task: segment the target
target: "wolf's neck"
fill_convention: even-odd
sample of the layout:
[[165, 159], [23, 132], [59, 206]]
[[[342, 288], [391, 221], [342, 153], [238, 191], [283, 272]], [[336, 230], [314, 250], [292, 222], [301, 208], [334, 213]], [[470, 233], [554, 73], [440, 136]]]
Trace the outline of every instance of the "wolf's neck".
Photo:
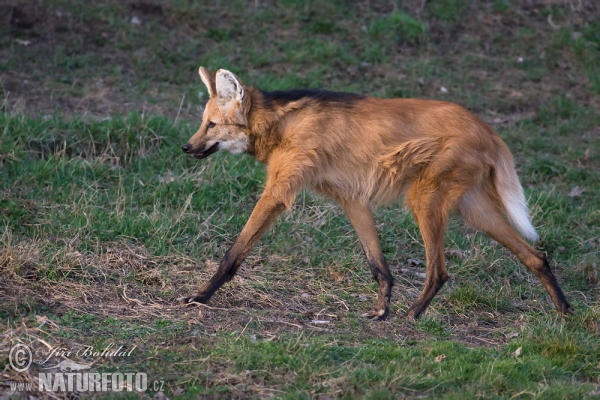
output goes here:
[[270, 155], [279, 144], [283, 135], [283, 131], [285, 123], [286, 115], [294, 110], [298, 109], [301, 105], [297, 102], [285, 104], [276, 103], [269, 100], [265, 95], [267, 93], [252, 87], [246, 89], [252, 97], [252, 105], [249, 117], [249, 122], [251, 130], [250, 135], [250, 145], [247, 152], [251, 154], [260, 162], [266, 163]]

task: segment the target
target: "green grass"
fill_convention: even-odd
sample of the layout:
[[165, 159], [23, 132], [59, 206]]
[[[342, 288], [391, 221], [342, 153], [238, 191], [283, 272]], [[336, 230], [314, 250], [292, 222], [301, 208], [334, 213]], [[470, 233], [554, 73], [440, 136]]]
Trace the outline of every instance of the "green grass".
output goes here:
[[[17, 342], [30, 343], [37, 359], [45, 359], [49, 346], [104, 348], [112, 343], [135, 349], [130, 358], [95, 360], [93, 371], [147, 371], [150, 381], [162, 382], [167, 397], [395, 398], [402, 397], [461, 398], [576, 398], [597, 396], [600, 383], [600, 305], [598, 300], [600, 231], [600, 127], [596, 7], [576, 12], [568, 5], [536, 6], [535, 12], [512, 1], [484, 1], [475, 8], [456, 1], [426, 1], [423, 6], [363, 0], [348, 6], [336, 1], [218, 2], [172, 1], [153, 9], [146, 3], [108, 1], [92, 3], [52, 0], [35, 9], [20, 1], [15, 5], [23, 12], [39, 16], [31, 29], [0, 25], [0, 78], [4, 95], [0, 117], [0, 309], [2, 389], [12, 380], [32, 381], [32, 375], [13, 373], [8, 366], [8, 349]], [[419, 231], [409, 212], [398, 205], [383, 207], [375, 213], [382, 246], [395, 278], [391, 319], [381, 323], [359, 317], [373, 307], [377, 291], [350, 223], [335, 204], [308, 192], [300, 193], [292, 210], [283, 214], [248, 257], [236, 278], [217, 293], [208, 307], [182, 307], [176, 298], [190, 294], [211, 276], [219, 260], [244, 225], [264, 184], [264, 167], [249, 156], [215, 154], [201, 162], [183, 154], [180, 148], [196, 130], [207, 94], [196, 74], [198, 66], [232, 69], [247, 83], [266, 89], [321, 87], [387, 97], [423, 97], [457, 101], [494, 126], [512, 150], [541, 241], [536, 245], [548, 253], [552, 267], [576, 312], [565, 319], [558, 318], [543, 287], [508, 250], [452, 218], [445, 238], [450, 279], [422, 318], [413, 323], [401, 318], [422, 290], [425, 261]], [[548, 14], [560, 28], [554, 30], [547, 22]]]
[[[300, 294], [286, 284], [268, 284], [269, 276], [304, 280], [300, 291], [314, 291], [314, 308], [333, 307], [330, 291], [350, 305], [349, 313], [334, 312], [339, 333], [293, 333], [281, 328], [271, 337], [264, 337], [265, 322], [249, 325], [253, 318], [267, 320], [272, 311], [249, 310], [233, 319], [234, 329], [217, 330], [212, 337], [201, 322], [189, 322], [190, 310], [169, 311], [161, 317], [123, 322], [117, 314], [84, 314], [37, 298], [35, 291], [50, 287], [74, 287], [72, 295], [54, 297], [76, 309], [83, 290], [100, 303], [86, 310], [102, 310], [106, 295], [93, 293], [105, 285], [126, 286], [140, 297], [149, 290], [163, 305], [194, 289], [177, 275], [182, 268], [159, 260], [161, 256], [175, 261], [182, 253], [194, 260], [217, 260], [246, 220], [265, 173], [251, 158], [219, 154], [200, 163], [179, 154], [179, 146], [193, 130], [187, 125], [174, 126], [165, 118], [132, 116], [96, 122], [55, 118], [48, 120], [5, 114], [0, 121], [2, 154], [8, 154], [0, 171], [4, 196], [0, 224], [4, 226], [3, 251], [13, 256], [2, 265], [7, 273], [30, 277], [25, 281], [12, 277], [3, 284], [19, 284], [34, 290], [26, 296], [3, 304], [3, 317], [7, 328], [19, 320], [35, 325], [35, 315], [47, 315], [61, 327], [58, 335], [66, 340], [79, 340], [90, 331], [97, 337], [88, 345], [102, 348], [115, 339], [113, 333], [118, 328], [118, 340], [130, 344], [168, 342], [168, 355], [158, 355], [161, 361], [145, 362], [142, 356], [128, 367], [144, 368], [159, 378], [168, 380], [172, 392], [184, 382], [188, 395], [255, 393], [257, 382], [277, 394], [285, 385], [287, 396], [303, 396], [321, 393], [383, 397], [417, 392], [435, 396], [471, 395], [500, 396], [526, 391], [545, 396], [574, 396], [594, 389], [588, 383], [598, 378], [597, 326], [598, 308], [590, 299], [589, 285], [597, 278], [597, 243], [584, 238], [597, 238], [598, 182], [596, 171], [577, 172], [582, 167], [571, 162], [566, 154], [560, 159], [546, 157], [544, 151], [535, 152], [523, 180], [536, 182], [529, 199], [541, 237], [578, 312], [565, 321], [556, 320], [542, 288], [511, 256], [482, 236], [466, 237], [459, 221], [453, 222], [447, 238], [448, 247], [461, 250], [448, 256], [450, 272], [455, 271], [454, 282], [435, 300], [429, 313], [415, 323], [411, 334], [403, 331], [412, 325], [399, 318], [389, 323], [357, 320], [359, 302], [349, 293], [367, 293], [372, 301], [376, 286], [371, 283], [352, 230], [338, 209], [306, 193], [301, 196], [294, 210], [277, 223], [255, 251], [263, 261], [261, 279], [243, 274], [251, 286], [241, 290], [288, 297]], [[398, 218], [397, 207], [387, 207], [376, 214], [385, 224], [381, 232], [384, 249], [393, 266], [424, 257], [419, 245], [405, 236], [419, 237], [410, 215]], [[454, 327], [467, 314], [467, 321], [492, 324], [494, 347], [467, 348]], [[123, 263], [124, 267], [101, 264], [102, 255], [119, 246], [141, 246], [149, 263]], [[523, 306], [528, 311], [519, 338], [503, 345], [503, 327], [514, 326], [505, 319], [522, 314]], [[193, 358], [212, 360], [207, 364], [195, 365], [180, 356], [189, 352], [190, 340], [200, 346]], [[586, 188], [580, 199], [570, 199], [564, 191], [577, 184]], [[175, 357], [182, 366], [164, 371], [162, 357]], [[373, 340], [361, 333], [365, 322], [376, 337], [381, 325], [385, 336]], [[341, 272], [345, 281], [330, 286], [329, 270]], [[548, 110], [553, 116], [574, 117], [559, 107]], [[400, 313], [413, 301], [405, 296], [397, 306]], [[511, 356], [518, 344], [525, 349], [520, 359]], [[298, 313], [292, 321], [310, 322]], [[561, 189], [564, 176], [569, 176], [569, 185]], [[201, 374], [189, 382], [182, 377]], [[531, 132], [527, 140], [544, 133]], [[432, 360], [442, 353], [446, 357], [440, 361]], [[594, 117], [582, 110], [574, 114]], [[408, 289], [403, 279], [398, 286]], [[24, 251], [33, 247], [37, 254]]]

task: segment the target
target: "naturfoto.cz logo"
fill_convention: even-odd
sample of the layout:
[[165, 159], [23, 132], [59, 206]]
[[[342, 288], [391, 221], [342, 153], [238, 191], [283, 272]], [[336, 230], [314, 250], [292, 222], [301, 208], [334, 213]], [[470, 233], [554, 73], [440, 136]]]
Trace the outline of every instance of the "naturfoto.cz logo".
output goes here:
[[[28, 382], [10, 382], [11, 391], [70, 392], [113, 392], [132, 391], [143, 392], [149, 389], [147, 374], [142, 372], [114, 372], [110, 373], [88, 372], [91, 366], [86, 364], [82, 364], [66, 358], [67, 355], [71, 356], [73, 352], [63, 348], [56, 348], [51, 350], [50, 354], [43, 362], [37, 363], [42, 365], [42, 369], [58, 370], [60, 372], [38, 372], [38, 383], [37, 387]], [[15, 372], [25, 372], [31, 367], [33, 360], [31, 349], [27, 346], [22, 344], [17, 344], [10, 349], [9, 356], [9, 365]], [[103, 352], [95, 351], [92, 347], [88, 347], [81, 351], [75, 352], [75, 354], [95, 356], [130, 356], [133, 349], [128, 352], [122, 351], [122, 346], [117, 348], [111, 343]], [[43, 366], [54, 354], [65, 358], [57, 364], [47, 367]], [[161, 391], [164, 381], [153, 381], [149, 390]]]

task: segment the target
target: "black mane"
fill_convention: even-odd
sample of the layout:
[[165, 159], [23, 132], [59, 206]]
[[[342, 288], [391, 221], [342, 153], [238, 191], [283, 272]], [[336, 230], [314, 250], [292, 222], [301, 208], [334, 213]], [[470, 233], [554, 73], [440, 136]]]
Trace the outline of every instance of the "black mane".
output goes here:
[[326, 90], [314, 89], [291, 89], [293, 90], [271, 91], [261, 91], [265, 102], [267, 106], [276, 105], [283, 105], [290, 102], [305, 99], [309, 99], [321, 103], [336, 103], [340, 105], [351, 105], [356, 101], [365, 98], [365, 96], [359, 94], [343, 92], [335, 92]]

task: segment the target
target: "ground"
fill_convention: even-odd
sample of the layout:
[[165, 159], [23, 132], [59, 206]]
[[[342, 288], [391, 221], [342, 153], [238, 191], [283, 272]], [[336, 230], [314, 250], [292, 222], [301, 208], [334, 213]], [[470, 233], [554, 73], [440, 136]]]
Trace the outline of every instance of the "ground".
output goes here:
[[[38, 373], [64, 359], [55, 355], [42, 365], [52, 348], [105, 348], [113, 343], [133, 350], [130, 357], [70, 357], [75, 362], [92, 365], [94, 371], [142, 371], [159, 384], [140, 397], [372, 397], [591, 397], [600, 395], [599, 249], [600, 245], [600, 9], [594, 1], [355, 1], [242, 1], [96, 2], [15, 0], [0, 5], [0, 83], [3, 90], [0, 145], [0, 350], [0, 384], [5, 396], [24, 397], [10, 382], [37, 382]], [[231, 69], [247, 83], [269, 90], [315, 86], [383, 97], [435, 98], [459, 103], [493, 126], [511, 148], [541, 241], [535, 245], [548, 254], [553, 269], [576, 312], [564, 320], [556, 314], [543, 287], [510, 252], [453, 216], [446, 237], [446, 256], [451, 277], [423, 317], [413, 323], [402, 316], [418, 295], [424, 282], [424, 254], [417, 226], [400, 203], [375, 212], [383, 248], [395, 278], [391, 317], [385, 322], [360, 318], [375, 305], [376, 290], [354, 232], [340, 209], [328, 200], [304, 191], [251, 253], [234, 280], [222, 288], [208, 305], [181, 306], [176, 299], [192, 293], [213, 274], [220, 258], [244, 225], [264, 182], [264, 168], [248, 156], [216, 154], [201, 162], [185, 156], [180, 149], [197, 128], [207, 94], [196, 72], [199, 66]], [[9, 367], [9, 349], [21, 342], [33, 348], [33, 369], [18, 374]]]

